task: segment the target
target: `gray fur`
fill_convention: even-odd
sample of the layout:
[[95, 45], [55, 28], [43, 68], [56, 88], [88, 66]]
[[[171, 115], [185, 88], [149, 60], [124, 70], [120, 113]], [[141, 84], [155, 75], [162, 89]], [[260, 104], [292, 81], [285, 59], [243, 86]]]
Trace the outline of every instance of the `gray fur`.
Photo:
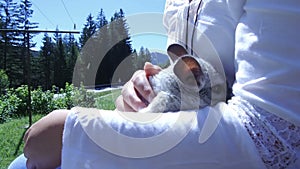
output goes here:
[[[221, 101], [225, 101], [226, 97], [226, 82], [224, 76], [217, 72], [212, 65], [200, 58], [192, 58], [197, 61], [201, 68], [203, 75], [195, 80], [201, 84], [200, 86], [196, 85], [188, 85], [181, 81], [178, 77], [174, 72], [175, 65], [178, 64], [179, 59], [156, 75], [149, 78], [150, 83], [152, 86], [154, 91], [157, 95], [147, 108], [141, 110], [140, 112], [174, 112], [182, 110], [193, 110], [197, 109], [202, 108], [209, 105], [214, 105]], [[180, 58], [191, 57], [189, 56], [185, 56]]]

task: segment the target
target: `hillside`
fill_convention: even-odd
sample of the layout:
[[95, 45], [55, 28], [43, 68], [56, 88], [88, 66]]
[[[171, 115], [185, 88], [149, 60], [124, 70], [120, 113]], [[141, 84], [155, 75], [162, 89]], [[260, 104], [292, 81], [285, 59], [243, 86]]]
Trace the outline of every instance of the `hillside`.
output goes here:
[[163, 67], [168, 66], [170, 64], [169, 57], [165, 54], [157, 52], [152, 52], [151, 55], [151, 63], [157, 65], [159, 65]]

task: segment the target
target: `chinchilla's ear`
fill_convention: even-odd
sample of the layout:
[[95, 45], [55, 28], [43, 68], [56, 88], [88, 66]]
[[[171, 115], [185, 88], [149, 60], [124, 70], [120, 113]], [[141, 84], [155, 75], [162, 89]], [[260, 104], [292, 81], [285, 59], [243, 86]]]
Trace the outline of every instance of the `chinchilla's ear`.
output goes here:
[[185, 48], [182, 46], [178, 44], [171, 44], [167, 49], [168, 54], [171, 58], [173, 61], [184, 55], [188, 54]]
[[200, 65], [196, 59], [191, 56], [187, 55], [180, 57], [175, 63], [173, 70], [175, 74], [180, 80], [183, 83], [188, 85], [202, 87], [204, 82], [203, 83], [203, 78], [204, 76]]

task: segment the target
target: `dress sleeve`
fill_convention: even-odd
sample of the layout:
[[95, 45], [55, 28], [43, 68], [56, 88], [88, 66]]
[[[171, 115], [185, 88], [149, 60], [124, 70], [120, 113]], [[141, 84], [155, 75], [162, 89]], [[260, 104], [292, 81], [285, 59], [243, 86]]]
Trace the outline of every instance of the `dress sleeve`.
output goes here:
[[165, 9], [164, 11], [163, 24], [167, 31], [168, 37], [167, 47], [171, 45], [172, 44], [177, 44], [182, 46], [185, 47], [185, 42], [186, 44], [184, 37], [186, 37], [185, 32], [186, 34], [186, 23], [187, 25], [186, 16], [188, 1], [186, 0], [166, 0]]
[[181, 7], [185, 4], [183, 0], [177, 0], [179, 1], [171, 0], [166, 0], [164, 14], [163, 23], [166, 29], [168, 30], [170, 25], [172, 25], [172, 21], [174, 20], [173, 18]]

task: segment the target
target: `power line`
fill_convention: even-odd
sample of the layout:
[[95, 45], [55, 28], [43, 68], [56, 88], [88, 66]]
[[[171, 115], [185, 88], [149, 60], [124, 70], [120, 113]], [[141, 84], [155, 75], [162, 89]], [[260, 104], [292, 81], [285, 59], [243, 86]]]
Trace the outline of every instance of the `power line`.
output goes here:
[[34, 30], [30, 29], [32, 30], [28, 29], [30, 30], [18, 29], [0, 29], [0, 32], [22, 32], [37, 33], [44, 33], [42, 32], [47, 33], [67, 33], [78, 34], [81, 32], [79, 31], [71, 31], [65, 30], [67, 31], [61, 30]]
[[52, 24], [53, 27], [55, 27], [55, 25], [43, 12], [33, 1], [31, 1], [32, 3], [38, 10], [46, 19], [50, 24]]
[[63, 0], [61, 0], [62, 3], [65, 10], [69, 17], [71, 21], [74, 25], [74, 30], [76, 27], [76, 25], [69, 12]]

